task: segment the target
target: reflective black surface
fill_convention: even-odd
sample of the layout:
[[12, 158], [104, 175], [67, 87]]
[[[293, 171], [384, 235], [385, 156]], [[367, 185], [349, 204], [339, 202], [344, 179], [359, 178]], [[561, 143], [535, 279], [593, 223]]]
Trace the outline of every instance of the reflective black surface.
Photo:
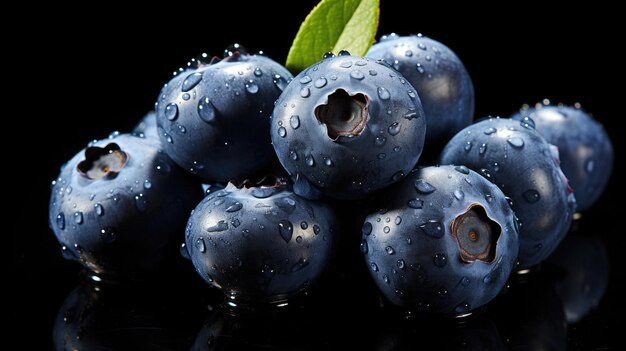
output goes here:
[[[476, 92], [476, 115], [509, 115], [524, 103], [533, 103], [548, 96], [553, 102], [579, 103], [605, 125], [615, 147], [615, 167], [608, 187], [602, 198], [575, 223], [572, 234], [592, 247], [572, 254], [587, 260], [555, 259], [580, 273], [571, 273], [556, 264], [543, 264], [540, 271], [512, 283], [509, 291], [465, 321], [406, 319], [401, 312], [381, 305], [381, 300], [367, 274], [358, 248], [360, 232], [346, 232], [341, 251], [321, 280], [306, 295], [293, 301], [282, 314], [267, 316], [235, 316], [219, 307], [221, 298], [199, 279], [189, 262], [180, 257], [171, 268], [143, 285], [102, 286], [99, 292], [81, 282], [78, 265], [62, 259], [60, 248], [48, 226], [47, 217], [50, 182], [58, 173], [60, 166], [92, 139], [105, 137], [112, 130], [130, 131], [140, 118], [151, 109], [159, 91], [175, 69], [203, 51], [219, 55], [228, 44], [240, 41], [250, 52], [261, 50], [282, 63], [300, 22], [316, 1], [307, 0], [284, 9], [278, 2], [260, 2], [255, 4], [221, 3], [225, 8], [218, 12], [209, 2], [186, 7], [156, 9], [158, 14], [132, 13], [125, 9], [104, 7], [98, 9], [99, 18], [86, 11], [83, 16], [51, 15], [36, 25], [46, 29], [22, 40], [19, 48], [13, 46], [17, 36], [8, 41], [9, 50], [20, 62], [9, 67], [21, 76], [9, 102], [20, 108], [20, 114], [7, 116], [6, 134], [16, 132], [21, 144], [12, 147], [5, 170], [11, 181], [5, 184], [9, 227], [11, 262], [3, 287], [9, 294], [4, 303], [9, 306], [9, 340], [30, 349], [51, 349], [58, 342], [85, 348], [180, 350], [197, 349], [333, 349], [398, 350], [425, 347], [426, 342], [452, 349], [498, 349], [524, 345], [529, 350], [545, 344], [554, 349], [608, 349], [622, 345], [625, 289], [620, 285], [623, 269], [623, 228], [624, 198], [623, 139], [620, 127], [623, 111], [621, 60], [613, 53], [619, 21], [613, 18], [619, 12], [590, 5], [553, 9], [528, 3], [509, 12], [496, 14], [474, 7], [451, 12], [450, 4], [417, 4], [421, 11], [409, 11], [398, 2], [382, 0], [380, 34], [395, 31], [402, 34], [421, 32], [448, 45], [460, 56], [473, 79]], [[42, 148], [36, 154], [21, 150], [22, 145]], [[54, 4], [56, 12], [69, 13], [61, 4]], [[604, 25], [591, 25], [596, 15]], [[39, 8], [45, 14], [52, 9]]]

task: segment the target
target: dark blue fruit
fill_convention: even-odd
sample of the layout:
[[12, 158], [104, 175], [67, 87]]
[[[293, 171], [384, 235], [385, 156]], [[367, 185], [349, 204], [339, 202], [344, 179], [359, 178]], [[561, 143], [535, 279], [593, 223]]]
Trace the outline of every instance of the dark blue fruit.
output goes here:
[[362, 228], [363, 236], [361, 247], [373, 278], [382, 293], [394, 304], [412, 310], [456, 315], [465, 314], [493, 299], [503, 287], [515, 265], [519, 248], [516, 219], [503, 193], [494, 185], [476, 173], [463, 166], [425, 167], [413, 172], [402, 182], [382, 192], [374, 203], [380, 210], [367, 216]]
[[558, 165], [558, 150], [535, 131], [533, 120], [528, 118], [519, 121], [508, 119], [488, 118], [467, 127], [454, 136], [446, 146], [440, 157], [440, 164], [461, 164], [478, 172], [497, 185], [512, 201], [514, 210], [521, 223], [520, 234], [520, 269], [527, 268], [541, 262], [557, 247], [568, 231], [576, 205], [573, 193]]
[[176, 250], [173, 239], [184, 230], [185, 221], [190, 211], [202, 197], [202, 188], [172, 162], [170, 158], [161, 151], [156, 141], [125, 134], [113, 133], [110, 138], [93, 142], [64, 165], [59, 176], [53, 183], [49, 209], [49, 219], [51, 227], [62, 246], [64, 257], [78, 261], [97, 274], [135, 275], [156, 270], [160, 264]]
[[578, 210], [588, 209], [599, 198], [607, 184], [612, 171], [614, 155], [613, 148], [608, 135], [601, 124], [595, 120], [579, 106], [570, 107], [561, 105], [555, 106], [538, 104], [533, 108], [522, 108], [519, 113], [513, 115], [512, 119], [521, 120], [525, 117], [531, 117], [534, 121], [538, 132], [550, 143], [558, 147], [562, 170], [567, 177], [576, 197]]
[[321, 203], [300, 198], [280, 184], [270, 187], [237, 188], [230, 183], [226, 188], [209, 195], [199, 203], [189, 219], [186, 234], [186, 250], [197, 271], [206, 282], [222, 291], [228, 298], [231, 304], [244, 305], [250, 304], [277, 303], [304, 289], [320, 275], [328, 263], [336, 236], [333, 232], [337, 225], [335, 216], [328, 206]]
[[189, 68], [178, 73], [162, 90], [156, 104], [157, 124], [165, 152], [179, 165], [206, 180], [224, 182], [235, 180], [240, 182], [256, 174], [275, 160], [275, 155], [271, 146], [269, 134], [269, 119], [274, 103], [292, 76], [284, 67], [267, 57], [247, 54], [241, 46], [234, 46], [223, 60], [214, 60], [207, 64], [195, 60], [189, 63]]
[[367, 58], [352, 56], [343, 51], [338, 57], [328, 57], [301, 72], [285, 90], [276, 103], [271, 122], [271, 132], [272, 142], [281, 163], [296, 183], [295, 189], [299, 194], [320, 192], [330, 197], [342, 199], [362, 198], [374, 191], [385, 187], [402, 179], [416, 164], [423, 148], [425, 129], [425, 121], [420, 101], [415, 90], [404, 78], [391, 68]]
[[376, 60], [382, 60], [400, 72], [417, 91], [422, 103], [427, 123], [427, 129], [425, 147], [425, 153], [439, 153], [444, 144], [458, 131], [471, 123], [474, 112], [474, 91], [471, 79], [463, 64], [454, 52], [442, 43], [421, 35], [399, 36], [395, 33], [381, 37], [380, 41], [370, 48], [366, 56]]

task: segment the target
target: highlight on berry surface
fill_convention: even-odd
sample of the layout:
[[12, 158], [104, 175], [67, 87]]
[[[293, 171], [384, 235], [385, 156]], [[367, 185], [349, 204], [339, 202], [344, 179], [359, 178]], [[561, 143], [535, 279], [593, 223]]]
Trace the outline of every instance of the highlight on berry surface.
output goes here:
[[309, 14], [301, 25], [289, 51], [286, 63], [287, 69], [296, 74], [321, 59], [324, 54], [330, 52], [337, 53], [342, 50], [348, 50], [352, 55], [364, 56], [368, 49], [373, 44], [378, 25], [379, 15], [379, 0], [321, 0]]

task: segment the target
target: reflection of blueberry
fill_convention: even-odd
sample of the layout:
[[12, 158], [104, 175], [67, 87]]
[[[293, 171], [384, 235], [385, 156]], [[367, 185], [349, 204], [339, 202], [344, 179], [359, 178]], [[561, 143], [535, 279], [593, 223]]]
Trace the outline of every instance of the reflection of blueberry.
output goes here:
[[509, 119], [489, 118], [469, 126], [461, 131], [451, 139], [444, 149], [440, 157], [440, 164], [462, 164], [480, 173], [492, 181], [512, 200], [513, 208], [521, 223], [520, 234], [520, 268], [527, 268], [544, 260], [556, 247], [566, 234], [569, 228], [575, 208], [574, 196], [567, 184], [567, 180], [558, 166], [558, 151], [535, 131], [533, 122], [530, 118], [519, 121]]
[[568, 336], [567, 325], [559, 297], [544, 275], [524, 275], [526, 281], [514, 282], [509, 290], [497, 297], [488, 307], [487, 314], [495, 323], [502, 339], [509, 350], [566, 350]]
[[158, 147], [158, 143], [147, 139], [124, 134], [120, 135], [114, 133], [111, 138], [95, 142], [72, 158], [62, 169], [60, 174], [53, 184], [49, 210], [51, 227], [62, 246], [65, 257], [75, 259], [96, 273], [128, 275], [154, 270], [175, 249], [170, 245], [174, 237], [183, 230], [186, 216], [202, 196], [202, 189], [167, 157]]
[[328, 263], [335, 238], [336, 219], [330, 208], [323, 204], [300, 198], [279, 184], [274, 187], [255, 187], [238, 189], [231, 184], [224, 189], [210, 194], [200, 202], [190, 217], [186, 232], [186, 248], [196, 270], [207, 283], [218, 288], [236, 303], [272, 303], [287, 298], [304, 289], [319, 276]]
[[165, 152], [179, 165], [206, 180], [224, 182], [233, 180], [242, 181], [251, 176], [276, 159], [269, 138], [269, 118], [275, 101], [292, 76], [284, 67], [272, 60], [263, 56], [246, 54], [241, 46], [234, 46], [227, 51], [226, 59], [214, 60], [206, 64], [194, 60], [189, 64], [190, 68], [180, 72], [164, 87], [157, 100], [156, 110], [159, 133]]
[[488, 350], [492, 351], [507, 350], [503, 343], [493, 322], [481, 315], [476, 318], [462, 319], [439, 319], [433, 318], [408, 320], [395, 318], [390, 320], [386, 320], [377, 330], [381, 331], [377, 337], [378, 350], [403, 351], [422, 350], [426, 349], [447, 350], [481, 351]]
[[496, 296], [507, 280], [515, 264], [519, 248], [515, 217], [505, 197], [497, 187], [476, 173], [462, 166], [426, 167], [412, 173], [401, 183], [383, 192], [374, 203], [380, 210], [368, 216], [363, 226], [363, 239], [361, 247], [374, 280], [385, 296], [395, 304], [413, 310], [453, 314], [463, 314], [483, 305]]
[[188, 289], [182, 281], [176, 281], [178, 289], [173, 289], [159, 285], [136, 286], [123, 284], [95, 286], [86, 281], [78, 285], [66, 298], [59, 310], [53, 325], [53, 340], [56, 350], [180, 350], [190, 348], [194, 330], [201, 321], [203, 307], [201, 293], [201, 289]]
[[426, 133], [425, 152], [436, 156], [447, 141], [458, 131], [471, 123], [474, 111], [474, 91], [471, 79], [463, 64], [453, 51], [441, 43], [421, 35], [405, 36], [401, 37], [395, 34], [382, 36], [379, 42], [373, 45], [369, 50], [366, 56], [373, 59], [381, 59], [397, 70], [415, 87], [423, 105], [428, 127]]
[[568, 323], [576, 323], [585, 316], [594, 308], [598, 306], [607, 289], [609, 278], [609, 262], [606, 249], [602, 241], [593, 237], [568, 235], [546, 262], [555, 267], [555, 277], [552, 282], [557, 293], [561, 298]]
[[613, 148], [608, 135], [601, 124], [596, 121], [579, 106], [569, 107], [560, 105], [556, 106], [537, 104], [535, 108], [523, 108], [511, 118], [520, 120], [527, 116], [534, 120], [537, 131], [550, 143], [558, 147], [562, 170], [567, 177], [575, 193], [578, 209], [583, 210], [588, 208], [599, 198], [607, 184], [611, 174], [613, 163]]
[[363, 198], [368, 194], [400, 180], [414, 167], [422, 151], [425, 129], [425, 121], [420, 101], [413, 87], [397, 72], [384, 65], [362, 57], [351, 56], [342, 52], [338, 57], [328, 57], [300, 73], [285, 90], [276, 103], [271, 123], [271, 133], [272, 141], [280, 162], [296, 182], [295, 190], [300, 194], [313, 194], [317, 190], [330, 197], [344, 199]]

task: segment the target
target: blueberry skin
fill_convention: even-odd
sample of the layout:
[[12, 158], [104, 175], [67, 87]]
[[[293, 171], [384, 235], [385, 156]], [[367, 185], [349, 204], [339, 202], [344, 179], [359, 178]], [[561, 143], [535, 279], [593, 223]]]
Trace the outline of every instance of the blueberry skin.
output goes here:
[[513, 209], [520, 221], [520, 269], [528, 268], [542, 261], [553, 251], [566, 235], [571, 223], [576, 204], [572, 191], [567, 184], [567, 180], [558, 166], [558, 151], [534, 130], [533, 121], [529, 119], [518, 121], [509, 119], [489, 118], [470, 125], [455, 135], [445, 147], [440, 156], [440, 164], [462, 164], [478, 172], [492, 181], [512, 200]]
[[581, 108], [564, 106], [546, 106], [539, 104], [534, 108], [526, 108], [513, 115], [513, 119], [520, 120], [526, 117], [531, 117], [534, 121], [538, 132], [550, 143], [558, 147], [562, 170], [567, 177], [576, 197], [578, 210], [584, 210], [590, 208], [598, 199], [608, 183], [613, 167], [614, 153], [611, 141], [603, 126]]
[[[494, 185], [476, 173], [462, 166], [432, 166], [414, 171], [402, 182], [386, 190], [373, 202], [380, 210], [369, 215], [364, 222], [361, 250], [364, 254], [370, 273], [381, 292], [394, 304], [412, 310], [453, 315], [466, 313], [483, 305], [495, 297], [505, 284], [515, 265], [519, 248], [518, 234], [515, 217], [503, 193]], [[461, 245], [454, 234], [453, 224], [471, 208], [476, 209], [481, 207], [485, 216], [480, 223], [487, 223], [497, 229], [490, 234], [480, 233], [489, 241], [491, 256], [487, 259], [468, 260], [461, 252]]]
[[226, 188], [204, 198], [194, 210], [188, 221], [185, 241], [188, 254], [198, 274], [209, 284], [221, 290], [229, 299], [239, 304], [271, 303], [291, 296], [304, 289], [322, 273], [330, 258], [336, 235], [337, 221], [333, 212], [323, 203], [303, 199], [282, 187], [277, 188], [257, 187], [239, 189], [230, 184]]
[[394, 70], [371, 59], [344, 54], [336, 57], [328, 57], [299, 73], [281, 95], [273, 112], [271, 124], [272, 142], [282, 165], [296, 182], [296, 190], [300, 188], [300, 183], [309, 183], [305, 186], [333, 198], [346, 199], [364, 198], [372, 192], [387, 186], [402, 179], [416, 164], [422, 151], [426, 125], [420, 100], [412, 86]]
[[242, 181], [254, 175], [275, 159], [269, 136], [269, 119], [274, 103], [292, 76], [283, 66], [266, 57], [236, 52], [223, 60], [213, 64], [201, 65], [196, 69], [189, 69], [179, 73], [162, 89], [156, 105], [157, 123], [165, 152], [180, 166], [205, 180], [221, 182]]
[[186, 219], [190, 211], [202, 197], [202, 187], [165, 155], [154, 141], [126, 134], [112, 134], [113, 138], [100, 140], [89, 145], [102, 148], [113, 143], [117, 144], [128, 157], [127, 162], [116, 176], [106, 176], [100, 179], [89, 179], [81, 174], [76, 167], [85, 159], [85, 151], [81, 151], [62, 167], [61, 172], [53, 183], [49, 209], [50, 226], [62, 246], [64, 258], [76, 260], [96, 274], [127, 276], [137, 276], [141, 274], [154, 272], [163, 263], [176, 252], [174, 240], [178, 234], [183, 232]]
[[395, 33], [381, 37], [380, 41], [370, 48], [365, 56], [377, 60], [382, 60], [400, 72], [417, 91], [422, 103], [428, 127], [426, 135], [425, 152], [434, 154], [435, 158], [448, 140], [457, 132], [471, 123], [474, 113], [474, 91], [471, 79], [464, 65], [454, 52], [442, 43], [421, 35], [399, 36]]

